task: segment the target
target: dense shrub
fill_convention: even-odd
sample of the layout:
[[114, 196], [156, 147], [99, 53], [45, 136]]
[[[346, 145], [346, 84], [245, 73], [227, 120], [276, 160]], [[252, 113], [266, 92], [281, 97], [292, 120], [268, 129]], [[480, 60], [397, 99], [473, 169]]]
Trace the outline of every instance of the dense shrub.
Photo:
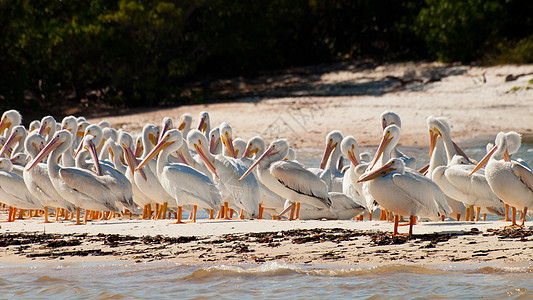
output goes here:
[[532, 62], [531, 54], [533, 31], [533, 0], [473, 0], [455, 1], [433, 0], [267, 0], [249, 1], [212, 0], [105, 0], [38, 1], [32, 0], [1, 0], [0, 8], [0, 110], [10, 108], [50, 110], [59, 104], [105, 102], [115, 106], [149, 106], [185, 103], [204, 100], [205, 92], [184, 93], [182, 89], [186, 82], [226, 76], [248, 75], [261, 70], [274, 69], [347, 58], [369, 58], [377, 60], [428, 59], [469, 62], [482, 60], [493, 63], [510, 62]]

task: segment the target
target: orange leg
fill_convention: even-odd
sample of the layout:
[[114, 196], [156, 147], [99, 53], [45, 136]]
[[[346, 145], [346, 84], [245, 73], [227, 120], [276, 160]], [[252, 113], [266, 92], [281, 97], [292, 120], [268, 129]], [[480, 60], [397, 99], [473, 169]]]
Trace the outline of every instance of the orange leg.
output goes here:
[[412, 216], [412, 214], [409, 218], [409, 236], [412, 236], [413, 231], [413, 227], [416, 223], [416, 216]]
[[372, 221], [372, 219], [373, 213], [371, 212], [369, 212], [369, 220]]
[[289, 218], [289, 220], [294, 220], [295, 204], [293, 201], [291, 204], [291, 208]]
[[244, 218], [244, 210], [242, 209], [240, 210], [239, 219], [243, 220]]
[[210, 209], [210, 214], [209, 219], [214, 219], [214, 210], [212, 209]]
[[445, 221], [445, 215], [441, 215], [441, 221]]
[[48, 208], [46, 205], [44, 208], [44, 223], [50, 223], [50, 221], [48, 219]]
[[263, 213], [264, 209], [261, 203], [259, 205], [259, 212], [258, 219], [263, 219]]
[[523, 214], [523, 216], [521, 226], [524, 227], [527, 213], [528, 208], [526, 207], [524, 207]]
[[475, 220], [476, 222], [479, 221], [480, 215], [480, 207], [476, 207], [476, 215]]
[[381, 210], [380, 216], [379, 220], [382, 221], [384, 221], [388, 219], [387, 213], [386, 210], [382, 209]]
[[509, 216], [509, 210], [510, 206], [507, 204], [505, 204], [505, 220], [503, 221], [512, 221]]
[[460, 221], [461, 214], [459, 213], [457, 213], [456, 216], [456, 221]]
[[[229, 209], [229, 204], [228, 202], [224, 202], [224, 219], [228, 220], [232, 218], [233, 212], [233, 211]], [[229, 212], [232, 215], [228, 215]]]
[[178, 212], [176, 213], [176, 217], [177, 221], [173, 224], [180, 224], [185, 222], [182, 222], [182, 206], [178, 206]]
[[393, 235], [397, 235], [398, 233], [398, 231], [399, 217], [400, 216], [396, 215], [394, 217], [394, 226]]

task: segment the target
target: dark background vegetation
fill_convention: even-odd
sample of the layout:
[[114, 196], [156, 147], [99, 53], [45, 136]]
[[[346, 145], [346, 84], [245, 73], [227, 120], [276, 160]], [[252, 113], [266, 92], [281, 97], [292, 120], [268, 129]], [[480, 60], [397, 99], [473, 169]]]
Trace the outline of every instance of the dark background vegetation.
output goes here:
[[159, 1], [68, 0], [58, 1], [0, 0], [0, 111], [14, 108], [39, 114], [97, 104], [113, 107], [126, 107], [176, 105], [216, 100], [205, 84], [193, 89], [187, 88], [191, 82], [203, 82], [236, 76], [252, 76], [258, 72], [342, 60], [370, 59], [377, 62], [407, 60], [435, 60], [476, 64], [533, 63], [533, 0], [467, 0], [461, 1], [423, 0], [257, 0], [251, 1], [205, 0]]

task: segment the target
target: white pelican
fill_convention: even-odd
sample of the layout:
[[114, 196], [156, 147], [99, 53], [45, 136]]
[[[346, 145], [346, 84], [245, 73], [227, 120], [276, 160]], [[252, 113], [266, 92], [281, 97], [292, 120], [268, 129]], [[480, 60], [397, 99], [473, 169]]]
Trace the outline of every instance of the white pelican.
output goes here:
[[496, 137], [495, 144], [491, 151], [485, 155], [475, 168], [470, 175], [474, 175], [477, 170], [486, 164], [487, 165], [485, 171], [489, 185], [493, 192], [507, 204], [513, 207], [523, 208], [523, 216], [521, 225], [516, 225], [516, 210], [513, 210], [512, 227], [518, 226], [523, 227], [524, 225], [528, 208], [533, 206], [533, 173], [519, 163], [510, 161], [509, 153], [515, 153], [520, 146], [520, 142], [511, 142], [511, 140], [516, 140], [520, 141], [520, 135], [515, 132], [510, 132], [506, 133], [500, 132]]
[[[145, 163], [145, 166], [139, 169], [137, 167], [133, 177], [138, 187], [143, 194], [155, 204], [159, 205], [161, 209], [157, 210], [157, 214], [153, 218], [166, 218], [166, 207], [177, 207], [176, 200], [164, 190], [157, 176], [157, 163], [155, 159], [153, 159]], [[141, 157], [141, 161], [145, 159], [156, 144], [159, 134], [159, 130], [155, 125], [147, 124], [143, 127], [142, 136], [143, 153]], [[139, 176], [141, 169], [144, 175]]]
[[181, 132], [178, 130], [168, 130], [158, 143], [139, 165], [136, 169], [140, 169], [149, 161], [159, 154], [157, 161], [157, 173], [162, 186], [168, 194], [175, 198], [178, 209], [176, 223], [182, 223], [182, 206], [187, 205], [194, 205], [193, 222], [196, 222], [196, 211], [198, 206], [203, 209], [208, 209], [213, 211], [219, 207], [221, 203], [221, 198], [218, 189], [206, 175], [185, 164], [179, 164], [169, 163], [168, 156], [179, 148], [183, 139]]
[[163, 119], [161, 128], [159, 137], [158, 138], [158, 142], [161, 138], [168, 130], [173, 129], [173, 123], [171, 118], [169, 117], [164, 117]]
[[[133, 196], [132, 187], [130, 182], [125, 175], [109, 164], [101, 164], [97, 155], [96, 144], [100, 143], [100, 139], [89, 134], [84, 137], [82, 142], [84, 150], [80, 151], [78, 155], [80, 157], [87, 156], [83, 152], [90, 154], [93, 162], [92, 168], [86, 168], [87, 166], [78, 165], [78, 160], [76, 167], [86, 169], [95, 173], [101, 181], [105, 182], [107, 186], [115, 196], [115, 204], [119, 207], [123, 207], [133, 212], [136, 212], [137, 208], [133, 201], [132, 196]], [[110, 142], [114, 143], [111, 139]]]
[[221, 154], [215, 156], [208, 151], [207, 139], [203, 133], [195, 129], [190, 131], [187, 138], [190, 147], [197, 152], [204, 161], [206, 165], [213, 175], [214, 181], [220, 192], [222, 197], [222, 201], [225, 207], [222, 212], [223, 218], [228, 218], [227, 211], [227, 205], [231, 204], [237, 208], [242, 210], [248, 214], [250, 218], [256, 218], [258, 214], [260, 200], [260, 196], [258, 184], [256, 179], [253, 175], [245, 181], [239, 183], [238, 179], [243, 175], [246, 170], [242, 164], [240, 164], [234, 159], [226, 157]]
[[0, 122], [0, 135], [4, 134], [4, 137], [9, 137], [11, 133], [13, 127], [21, 124], [22, 118], [21, 114], [18, 111], [14, 110], [8, 110], [3, 113]]
[[[319, 219], [338, 220], [349, 220], [364, 213], [365, 207], [358, 203], [351, 197], [343, 193], [329, 192], [328, 195], [332, 203], [330, 208], [321, 208], [307, 204], [302, 203], [300, 206], [299, 215], [299, 220], [315, 220]], [[288, 211], [291, 204], [291, 200], [286, 200], [285, 205], [285, 209]]]
[[[359, 159], [360, 156], [358, 144], [353, 136], [346, 136], [341, 143], [340, 148], [344, 156], [348, 158], [350, 162], [349, 168], [345, 171], [343, 179], [343, 193], [349, 196], [361, 205], [367, 208], [370, 220], [372, 220], [372, 213], [378, 206], [374, 199], [369, 195], [365, 195], [363, 192], [363, 184], [357, 181], [359, 178], [366, 170], [370, 163], [361, 163]], [[368, 200], [364, 197], [367, 196]], [[370, 204], [370, 207], [366, 206]]]
[[435, 134], [442, 139], [445, 147], [448, 160], [448, 165], [436, 167], [433, 171], [431, 177], [439, 186], [445, 194], [454, 199], [463, 202], [468, 208], [466, 214], [466, 220], [469, 220], [473, 212], [473, 206], [477, 207], [498, 208], [503, 207], [504, 203], [491, 190], [483, 171], [478, 172], [473, 176], [469, 176], [474, 167], [467, 158], [459, 153], [456, 146], [451, 139], [449, 128], [445, 123], [435, 118], [430, 116], [427, 121], [430, 130], [432, 149], [435, 147]]
[[[77, 137], [79, 132], [78, 127], [78, 122], [76, 117], [72, 116], [67, 116], [62, 119], [61, 128], [69, 131], [72, 135]], [[72, 139], [70, 150], [67, 150], [61, 157], [61, 164], [66, 167], [75, 167], [75, 161], [73, 155], [73, 149], [75, 149], [75, 145], [76, 139]]]
[[[384, 130], [390, 125], [394, 124], [400, 128], [401, 128], [401, 120], [399, 116], [395, 113], [391, 111], [386, 111], [381, 114], [382, 129]], [[416, 159], [413, 157], [408, 157], [400, 151], [399, 151], [395, 145], [391, 152], [391, 157], [394, 158], [398, 157], [403, 159], [407, 167], [412, 169], [416, 169]]]
[[418, 173], [406, 171], [405, 162], [399, 158], [392, 158], [381, 167], [363, 175], [359, 180], [367, 182], [365, 186], [368, 191], [384, 209], [392, 211], [395, 214], [393, 234], [398, 234], [398, 229], [399, 215], [410, 216], [409, 229], [409, 235], [412, 235], [412, 228], [415, 223], [415, 216], [427, 217], [433, 220], [440, 220], [440, 215], [450, 213], [451, 209], [445, 201], [444, 194], [434, 182]]
[[329, 133], [326, 137], [326, 147], [324, 151], [323, 157], [320, 164], [320, 169], [329, 170], [331, 178], [331, 184], [330, 191], [335, 192], [342, 192], [342, 183], [344, 175], [337, 168], [337, 163], [341, 155], [340, 145], [343, 139], [342, 133], [338, 130], [334, 130]]
[[76, 224], [80, 224], [80, 207], [87, 210], [108, 211], [118, 212], [115, 202], [116, 195], [113, 194], [106, 181], [99, 178], [93, 173], [89, 171], [77, 168], [68, 168], [60, 167], [57, 163], [59, 156], [70, 147], [72, 137], [71, 133], [66, 130], [61, 130], [55, 134], [51, 140], [32, 162], [27, 166], [28, 172], [50, 154], [47, 165], [50, 178], [53, 185], [56, 190], [62, 197], [76, 206], [77, 217]]
[[[22, 125], [18, 125], [13, 127], [10, 135], [6, 142], [0, 151], [0, 157], [4, 157], [4, 154], [8, 158], [17, 153], [24, 152], [24, 144], [27, 134], [25, 129]], [[16, 143], [16, 147], [14, 147], [15, 145]]]
[[46, 142], [48, 143], [52, 138], [53, 137], [55, 132], [56, 132], [56, 125], [57, 123], [55, 119], [51, 116], [46, 116], [42, 118], [41, 122], [41, 126], [39, 130], [39, 134], [44, 137], [46, 138]]
[[[133, 139], [129, 133], [124, 131], [119, 134], [118, 140], [120, 145], [123, 150], [123, 154], [125, 159], [127, 163], [127, 167], [124, 173], [125, 175], [132, 184], [133, 200], [138, 206], [143, 207], [143, 219], [151, 218], [151, 204], [156, 202], [152, 200], [141, 191], [138, 186], [134, 177], [135, 174], [134, 169], [138, 167], [138, 162], [131, 148], [133, 144]], [[137, 174], [143, 178], [147, 178], [144, 172], [141, 168]]]
[[40, 120], [34, 120], [29, 124], [28, 128], [28, 132], [32, 132], [36, 130], [39, 130], [40, 126]]
[[208, 112], [204, 111], [201, 111], [199, 115], [199, 123], [197, 129], [204, 133], [208, 139], [211, 130], [210, 125], [210, 118]]
[[[252, 170], [258, 182], [260, 190], [260, 198], [259, 219], [263, 218], [262, 212], [264, 211], [272, 216], [273, 220], [278, 215], [284, 210], [284, 205], [286, 200], [277, 194], [272, 191], [262, 183], [257, 173], [257, 169]], [[246, 163], [248, 168], [256, 161], [251, 158], [253, 155], [257, 160], [264, 152], [266, 147], [265, 142], [263, 138], [259, 136], [254, 136], [249, 140], [247, 144], [246, 149], [241, 160]], [[250, 159], [247, 161], [246, 159]]]
[[41, 209], [43, 208], [39, 200], [30, 193], [27, 188], [22, 177], [12, 172], [13, 165], [9, 159], [5, 158], [0, 158], [0, 202], [12, 207], [8, 220], [10, 222], [14, 221], [16, 212], [16, 208], [23, 209]]
[[327, 185], [316, 175], [304, 168], [301, 164], [291, 161], [282, 160], [287, 156], [289, 145], [287, 141], [280, 139], [272, 142], [269, 147], [265, 152], [246, 172], [239, 180], [240, 182], [247, 177], [257, 165], [259, 167], [257, 173], [261, 182], [271, 190], [286, 199], [292, 200], [291, 211], [289, 219], [292, 219], [296, 203], [296, 218], [298, 218], [298, 203], [303, 203], [322, 208], [331, 208], [331, 201], [329, 198]]
[[209, 136], [209, 152], [214, 155], [221, 154], [222, 152], [222, 146], [220, 136], [220, 131], [219, 127], [218, 127], [211, 129]]
[[[23, 171], [23, 176], [26, 187], [41, 203], [45, 211], [45, 223], [48, 223], [48, 208], [66, 209], [70, 212], [75, 211], [75, 206], [63, 198], [55, 189], [50, 179], [47, 165], [43, 163], [39, 163], [31, 169], [25, 168]], [[33, 160], [45, 146], [45, 139], [36, 132], [34, 132], [29, 134], [24, 145]], [[56, 209], [56, 222], [58, 219], [59, 214]]]
[[181, 131], [183, 136], [186, 137], [191, 128], [192, 122], [192, 116], [188, 113], [183, 113], [185, 114], [181, 115], [179, 122], [179, 125], [177, 129]]

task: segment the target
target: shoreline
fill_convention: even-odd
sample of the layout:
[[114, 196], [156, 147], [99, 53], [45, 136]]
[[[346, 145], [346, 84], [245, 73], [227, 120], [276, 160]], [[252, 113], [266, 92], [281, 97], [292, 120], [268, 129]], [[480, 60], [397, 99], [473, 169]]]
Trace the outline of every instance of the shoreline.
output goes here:
[[[487, 263], [499, 266], [518, 265], [533, 262], [533, 221], [527, 221], [524, 230], [500, 230], [506, 223], [498, 221], [476, 222], [421, 222], [414, 227], [414, 235], [410, 240], [405, 236], [391, 237], [392, 223], [380, 221], [293, 221], [251, 220], [222, 222], [203, 219], [194, 224], [168, 224], [170, 220], [117, 220], [92, 222], [86, 225], [72, 226], [68, 223], [42, 224], [42, 217], [10, 223], [1, 223], [0, 242], [4, 249], [0, 254], [0, 264], [26, 264], [46, 262], [72, 262], [125, 261], [138, 263], [158, 261], [200, 266], [250, 264], [260, 264], [270, 262], [310, 265], [345, 266], [371, 265], [376, 266], [396, 265], [415, 266], [454, 265]], [[407, 231], [405, 227], [400, 229], [400, 233]]]

